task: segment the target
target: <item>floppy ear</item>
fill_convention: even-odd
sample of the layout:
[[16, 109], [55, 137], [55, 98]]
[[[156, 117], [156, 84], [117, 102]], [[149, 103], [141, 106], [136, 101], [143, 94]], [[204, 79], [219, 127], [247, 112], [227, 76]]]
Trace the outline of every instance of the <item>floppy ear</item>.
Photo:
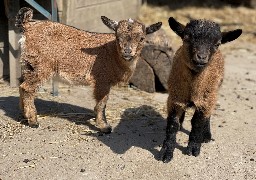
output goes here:
[[185, 26], [177, 21], [172, 17], [170, 17], [168, 21], [169, 23], [170, 28], [179, 36], [183, 39], [184, 34], [184, 30]]
[[149, 34], [153, 33], [161, 28], [162, 24], [162, 22], [158, 22], [158, 23], [153, 24], [147, 27], [146, 28], [146, 34]]
[[110, 19], [104, 16], [101, 16], [101, 18], [104, 24], [109, 28], [115, 31], [117, 27], [118, 23], [117, 21], [110, 20]]
[[222, 32], [222, 38], [221, 43], [223, 44], [234, 40], [238, 38], [242, 33], [242, 29], [237, 29], [235, 30], [226, 32]]

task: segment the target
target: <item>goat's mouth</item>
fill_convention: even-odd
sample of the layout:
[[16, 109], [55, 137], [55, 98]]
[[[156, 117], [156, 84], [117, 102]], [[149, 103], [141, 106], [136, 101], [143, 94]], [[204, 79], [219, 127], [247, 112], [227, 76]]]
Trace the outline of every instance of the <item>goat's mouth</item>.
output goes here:
[[123, 58], [128, 61], [130, 61], [134, 58], [132, 57], [134, 56], [125, 54], [124, 56], [123, 54]]
[[203, 61], [198, 61], [193, 59], [192, 61], [195, 67], [200, 68], [202, 68], [206, 66], [207, 64], [207, 62]]

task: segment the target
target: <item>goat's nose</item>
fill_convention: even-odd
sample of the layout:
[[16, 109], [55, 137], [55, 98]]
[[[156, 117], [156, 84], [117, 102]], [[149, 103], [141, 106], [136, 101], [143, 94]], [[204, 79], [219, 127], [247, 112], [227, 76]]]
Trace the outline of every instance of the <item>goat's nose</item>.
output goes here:
[[199, 59], [203, 59], [202, 60], [207, 58], [207, 54], [199, 53], [198, 52], [196, 56], [198, 60]]
[[133, 51], [129, 48], [125, 48], [124, 51], [126, 54], [129, 54]]

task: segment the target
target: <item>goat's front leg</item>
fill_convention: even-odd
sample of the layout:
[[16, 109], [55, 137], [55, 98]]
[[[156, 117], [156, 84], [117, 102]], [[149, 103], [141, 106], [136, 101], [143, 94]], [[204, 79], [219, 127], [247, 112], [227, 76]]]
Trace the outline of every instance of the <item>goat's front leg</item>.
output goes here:
[[25, 90], [27, 89], [24, 88], [24, 84], [25, 83], [21, 84], [19, 88], [20, 96], [20, 108], [23, 114], [24, 118], [26, 118], [30, 127], [35, 128], [39, 127], [39, 124], [37, 120], [37, 112], [34, 104], [35, 92], [30, 92]]
[[110, 133], [112, 130], [111, 126], [107, 123], [105, 112], [106, 106], [108, 100], [110, 88], [106, 88], [106, 86], [104, 87], [105, 91], [96, 87], [96, 89], [94, 90], [96, 102], [96, 106], [95, 106], [94, 110], [96, 114], [96, 126], [100, 128], [101, 132], [108, 133]]
[[200, 154], [201, 144], [204, 142], [209, 142], [211, 139], [210, 122], [210, 116], [206, 118], [201, 110], [196, 110], [193, 117], [191, 121], [192, 127], [192, 129], [189, 136], [189, 141], [187, 149], [187, 154], [190, 155], [197, 156]]
[[107, 123], [105, 112], [107, 100], [108, 100], [108, 95], [105, 96], [98, 102], [97, 103], [94, 109], [94, 110], [96, 114], [96, 125], [100, 128], [101, 132], [108, 133], [110, 133], [112, 130], [111, 126]]
[[183, 117], [184, 112], [182, 111], [181, 113], [177, 113], [177, 110], [172, 110], [168, 115], [167, 119], [166, 136], [165, 140], [164, 140], [162, 149], [161, 150], [162, 160], [164, 163], [168, 163], [173, 158], [173, 154], [176, 144], [176, 135], [178, 131], [180, 128], [180, 118], [184, 118]]

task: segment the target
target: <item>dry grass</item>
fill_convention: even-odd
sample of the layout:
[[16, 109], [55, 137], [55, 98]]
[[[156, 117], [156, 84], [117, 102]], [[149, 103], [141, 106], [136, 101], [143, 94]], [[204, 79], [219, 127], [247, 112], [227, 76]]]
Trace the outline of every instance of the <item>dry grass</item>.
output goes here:
[[168, 18], [172, 16], [182, 23], [186, 24], [190, 19], [208, 19], [216, 22], [221, 25], [222, 30], [230, 30], [234, 29], [239, 28], [243, 29], [243, 34], [239, 40], [241, 42], [249, 42], [256, 43], [256, 16], [255, 9], [244, 7], [233, 7], [225, 5], [220, 5], [219, 7], [207, 6], [196, 6], [190, 5], [182, 7], [164, 6], [158, 6], [148, 5], [144, 4], [140, 11], [139, 19], [146, 24], [148, 24], [159, 21], [164, 22], [162, 27], [171, 38], [174, 44], [180, 45], [181, 41], [174, 32], [171, 31], [168, 24]]

